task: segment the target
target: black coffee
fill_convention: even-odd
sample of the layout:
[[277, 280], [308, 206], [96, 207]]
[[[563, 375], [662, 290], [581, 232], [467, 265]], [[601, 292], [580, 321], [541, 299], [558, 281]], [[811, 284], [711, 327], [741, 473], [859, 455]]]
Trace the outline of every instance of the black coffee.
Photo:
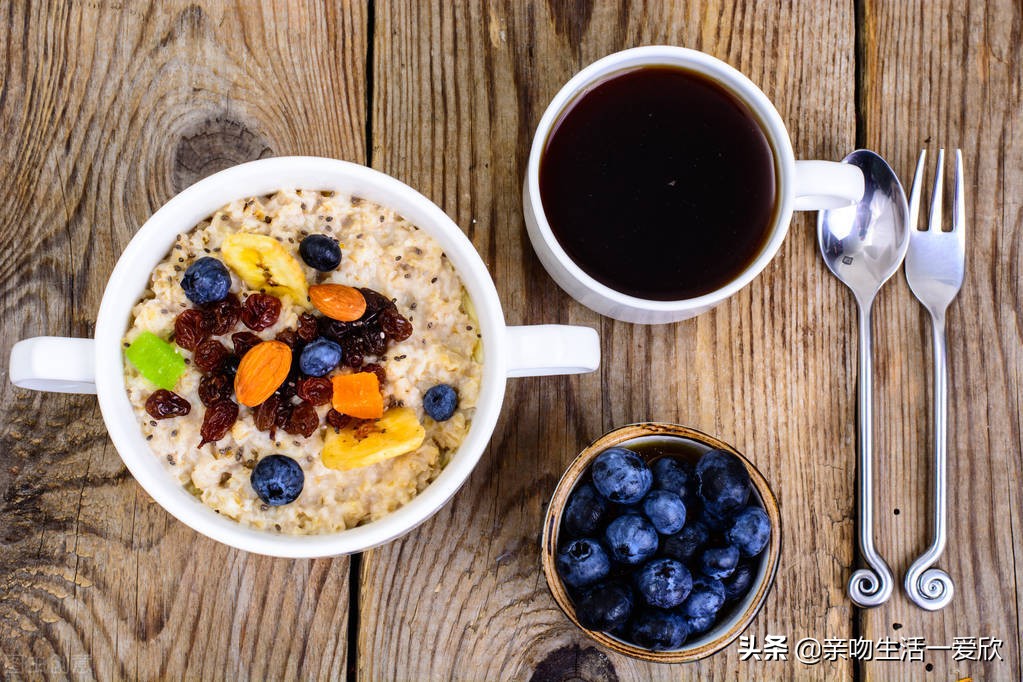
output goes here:
[[765, 244], [778, 204], [774, 158], [769, 141], [749, 108], [721, 86], [699, 74], [673, 67], [644, 67], [619, 73], [589, 89], [568, 106], [552, 129], [540, 166], [539, 186], [543, 208], [559, 244], [585, 272], [614, 290], [644, 299], [679, 300], [703, 295], [728, 283], [755, 260]]

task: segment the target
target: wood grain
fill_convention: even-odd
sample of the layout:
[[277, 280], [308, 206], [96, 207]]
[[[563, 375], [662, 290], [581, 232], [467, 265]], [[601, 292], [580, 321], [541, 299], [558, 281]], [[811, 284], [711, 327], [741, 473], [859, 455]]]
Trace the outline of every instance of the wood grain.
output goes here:
[[[451, 504], [409, 537], [364, 555], [360, 583], [359, 676], [367, 679], [508, 678], [566, 679], [585, 670], [602, 679], [676, 678], [680, 669], [643, 663], [609, 653], [589, 654], [593, 647], [556, 608], [537, 569], [542, 510], [565, 466], [584, 445], [611, 427], [646, 419], [676, 421], [717, 435], [751, 456], [772, 483], [784, 509], [785, 547], [777, 585], [749, 634], [849, 637], [853, 617], [843, 589], [852, 554], [854, 346], [848, 343], [853, 311], [834, 304], [843, 294], [820, 265], [809, 218], [797, 217], [781, 255], [755, 283], [713, 313], [677, 325], [644, 327], [603, 320], [565, 296], [542, 270], [526, 239], [520, 208], [521, 181], [532, 132], [550, 98], [576, 70], [607, 53], [637, 44], [666, 42], [702, 49], [731, 62], [761, 85], [790, 123], [797, 153], [805, 157], [840, 158], [855, 142], [853, 13], [851, 3], [786, 5], [783, 9], [722, 3], [465, 3], [376, 3], [374, 45], [373, 164], [424, 191], [464, 228], [491, 268], [510, 324], [556, 322], [592, 325], [601, 331], [604, 356], [600, 373], [581, 377], [516, 380], [509, 384], [503, 417], [479, 468]], [[796, 670], [795, 663], [740, 662], [734, 648], [682, 670], [690, 676], [719, 679], [787, 673], [824, 679], [853, 673], [849, 660]]]
[[[1022, 572], [1019, 533], [1023, 525], [1020, 403], [1023, 396], [1020, 281], [1023, 179], [1023, 57], [1020, 40], [1023, 18], [1019, 2], [910, 3], [864, 2], [860, 32], [862, 144], [887, 156], [908, 186], [921, 148], [930, 151], [928, 178], [933, 178], [935, 151], [962, 148], [965, 168], [967, 279], [949, 314], [949, 546], [940, 564], [955, 580], [955, 599], [945, 610], [933, 614], [916, 608], [900, 589], [886, 607], [862, 614], [862, 630], [867, 637], [924, 637], [929, 645], [952, 645], [955, 637], [994, 637], [1004, 641], [999, 661], [956, 661], [952, 651], [928, 651], [925, 660], [901, 666], [879, 661], [865, 666], [866, 679], [904, 679], [929, 673], [935, 679], [1021, 679], [1020, 629]], [[931, 362], [929, 321], [900, 274], [890, 285], [879, 310], [879, 363], [885, 378], [878, 434], [884, 471], [880, 493], [879, 547], [900, 576], [930, 542]]]
[[[0, 3], [0, 65], [1, 186], [0, 310], [8, 332], [0, 343], [0, 357], [6, 358], [15, 339], [41, 334], [88, 336], [110, 269], [133, 233], [158, 206], [195, 180], [232, 164], [274, 154], [316, 153], [364, 162], [367, 6], [357, 1], [330, 7], [292, 3], [163, 2], [152, 5], [87, 1], [70, 3]], [[236, 552], [196, 534], [163, 512], [131, 479], [106, 437], [95, 399], [24, 391], [0, 384], [0, 666], [5, 678], [15, 675], [110, 679], [341, 677], [347, 666], [348, 560], [290, 562]]]

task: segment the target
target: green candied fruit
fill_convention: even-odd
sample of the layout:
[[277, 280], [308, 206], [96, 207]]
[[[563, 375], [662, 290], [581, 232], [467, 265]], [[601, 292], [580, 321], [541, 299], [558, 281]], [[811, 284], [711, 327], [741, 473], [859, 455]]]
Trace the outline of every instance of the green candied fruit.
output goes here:
[[151, 332], [144, 331], [132, 342], [125, 352], [126, 357], [139, 371], [145, 378], [157, 387], [168, 390], [173, 390], [178, 380], [185, 371], [185, 359], [177, 353], [173, 345], [163, 340]]

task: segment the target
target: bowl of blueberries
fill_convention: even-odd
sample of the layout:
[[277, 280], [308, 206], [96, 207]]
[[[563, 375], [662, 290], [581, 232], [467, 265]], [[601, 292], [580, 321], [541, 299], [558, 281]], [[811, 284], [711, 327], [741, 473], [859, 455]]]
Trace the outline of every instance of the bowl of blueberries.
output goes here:
[[780, 508], [767, 482], [753, 464], [727, 443], [687, 427], [664, 423], [640, 423], [613, 430], [585, 448], [571, 464], [557, 486], [547, 510], [542, 541], [542, 564], [551, 593], [568, 618], [596, 641], [619, 653], [650, 661], [672, 663], [698, 660], [725, 648], [750, 624], [764, 603], [774, 579], [781, 551]]

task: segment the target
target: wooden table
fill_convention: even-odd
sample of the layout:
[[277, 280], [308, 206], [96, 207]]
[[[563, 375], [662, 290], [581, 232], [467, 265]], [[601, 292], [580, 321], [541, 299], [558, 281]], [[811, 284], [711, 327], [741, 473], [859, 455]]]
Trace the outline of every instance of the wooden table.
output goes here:
[[[1021, 469], [1023, 206], [1023, 19], [1019, 2], [819, 2], [735, 4], [720, 1], [600, 3], [586, 1], [265, 3], [168, 0], [150, 5], [102, 0], [0, 1], [0, 214], [2, 358], [18, 338], [44, 334], [89, 336], [106, 280], [122, 248], [151, 213], [178, 191], [221, 167], [272, 155], [313, 154], [366, 163], [411, 184], [443, 207], [468, 234], [491, 269], [511, 324], [553, 322], [593, 325], [602, 335], [603, 367], [589, 376], [513, 380], [493, 442], [465, 487], [434, 519], [402, 539], [358, 557], [310, 561], [275, 560], [227, 549], [187, 529], [156, 505], [129, 476], [109, 441], [94, 397], [49, 395], [0, 386], [0, 665], [7, 678], [136, 678], [583, 679], [1020, 679], [1023, 596]], [[844, 591], [854, 556], [855, 323], [852, 299], [817, 257], [813, 215], [798, 215], [777, 258], [757, 280], [712, 313], [676, 325], [635, 326], [602, 318], [572, 301], [547, 276], [527, 243], [519, 191], [531, 135], [548, 100], [575, 71], [608, 52], [654, 42], [707, 50], [748, 74], [776, 102], [802, 158], [840, 158], [858, 146], [883, 153], [908, 185], [919, 149], [962, 148], [966, 167], [969, 278], [950, 312], [951, 540], [942, 564], [956, 580], [956, 599], [943, 613], [921, 612], [898, 589], [888, 605], [867, 612], [852, 607]], [[539, 569], [538, 538], [544, 506], [563, 468], [583, 445], [614, 426], [647, 419], [676, 421], [717, 435], [751, 456], [772, 483], [784, 511], [784, 548], [774, 591], [747, 636], [787, 636], [788, 661], [741, 660], [738, 644], [697, 665], [649, 665], [603, 651], [572, 626], [553, 603]], [[928, 541], [929, 325], [900, 273], [881, 293], [875, 316], [879, 546], [899, 576]], [[956, 637], [1001, 639], [993, 661], [957, 660], [954, 650], [927, 649], [923, 660], [797, 662], [794, 644], [804, 638], [925, 638], [927, 645], [949, 647]]]

